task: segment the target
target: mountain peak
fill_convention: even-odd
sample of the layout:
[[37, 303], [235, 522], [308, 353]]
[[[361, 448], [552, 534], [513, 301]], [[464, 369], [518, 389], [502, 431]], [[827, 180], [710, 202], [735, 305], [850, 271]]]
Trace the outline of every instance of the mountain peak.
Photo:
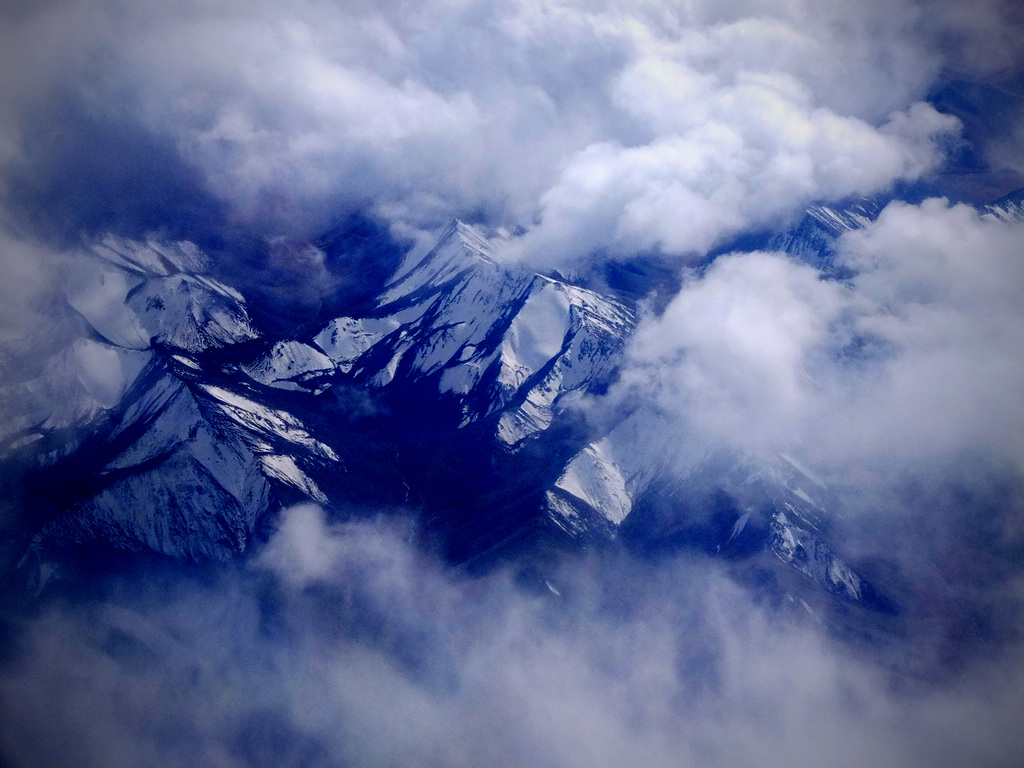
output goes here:
[[1005, 223], [1013, 223], [1024, 222], [1024, 188], [1020, 188], [1009, 193], [983, 208], [984, 213], [988, 214]]
[[[49, 521], [34, 534], [38, 548], [106, 542], [125, 549], [147, 549], [190, 560], [235, 555], [247, 549], [264, 517], [299, 498], [327, 506], [360, 498], [424, 505], [426, 522], [458, 560], [491, 550], [499, 542], [550, 530], [557, 540], [614, 537], [620, 526], [652, 530], [651, 538], [676, 534], [662, 526], [658, 504], [686, 508], [688, 493], [658, 479], [673, 437], [660, 444], [661, 418], [655, 411], [635, 411], [600, 435], [576, 421], [576, 404], [611, 387], [638, 319], [635, 307], [611, 296], [492, 258], [496, 244], [510, 234], [499, 230], [491, 237], [455, 218], [432, 247], [412, 251], [366, 315], [335, 317], [323, 329], [294, 338], [256, 337], [242, 294], [200, 272], [206, 257], [190, 243], [146, 243], [106, 238], [72, 282], [66, 302], [90, 333], [27, 388], [51, 394], [56, 406], [35, 408], [8, 433], [8, 446], [44, 438], [57, 443], [62, 428], [73, 436], [57, 454], [23, 458], [64, 491], [44, 501]], [[755, 549], [787, 564], [833, 595], [861, 602], [865, 582], [832, 550], [817, 519], [824, 511], [804, 489], [814, 479], [788, 458], [784, 466], [731, 471], [715, 481], [724, 495], [752, 501], [718, 506], [714, 522], [686, 524], [700, 547], [712, 540], [730, 553]], [[864, 204], [849, 210], [817, 208], [809, 212], [807, 243], [830, 245], [835, 230], [857, 227], [871, 212]], [[495, 501], [495, 513], [467, 515], [467, 500], [478, 496]], [[718, 467], [694, 470], [710, 482]], [[337, 416], [356, 402], [351, 421]]]
[[435, 245], [419, 264], [426, 265], [430, 259], [436, 259], [440, 256], [447, 259], [460, 258], [471, 264], [479, 260], [489, 263], [495, 263], [491, 257], [493, 251], [490, 239], [479, 229], [458, 219], [453, 219], [438, 239]]
[[[453, 219], [446, 232], [450, 231], [452, 237], [457, 237], [462, 244], [471, 250], [485, 257], [490, 251], [490, 245], [488, 239], [479, 229], [472, 225], [464, 222], [458, 219]], [[446, 238], [442, 237], [439, 241], [439, 245]]]
[[502, 269], [491, 257], [491, 244], [479, 229], [454, 218], [441, 234], [435, 244], [426, 254], [421, 256], [415, 251], [410, 252], [388, 284], [378, 302], [378, 307], [390, 304], [428, 286], [439, 287], [467, 272], [485, 266], [491, 269]]

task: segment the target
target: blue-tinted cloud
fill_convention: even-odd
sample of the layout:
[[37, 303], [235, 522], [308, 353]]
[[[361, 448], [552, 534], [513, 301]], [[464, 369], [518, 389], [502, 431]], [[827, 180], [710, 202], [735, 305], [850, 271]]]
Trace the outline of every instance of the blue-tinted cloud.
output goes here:
[[[600, 246], [627, 255], [632, 247], [701, 252], [718, 237], [795, 211], [809, 199], [873, 191], [898, 178], [915, 178], [943, 160], [933, 141], [955, 128], [919, 104], [947, 66], [975, 75], [1015, 64], [1013, 4], [991, 3], [966, 19], [953, 3], [923, 6], [908, 1], [895, 4], [864, 3], [628, 3], [424, 3], [413, 9], [398, 4], [216, 3], [212, 5], [94, 2], [52, 3], [6, 11], [2, 152], [7, 205], [18, 220], [68, 236], [110, 228], [186, 232], [239, 226], [267, 235], [307, 236], [357, 210], [374, 213], [407, 234], [442, 224], [452, 215], [541, 229], [523, 247], [542, 264]], [[683, 203], [694, 208], [687, 228], [671, 212]], [[580, 232], [602, 232], [604, 242], [579, 239]]]
[[[1000, 656], [998, 667], [975, 662], [956, 681], [925, 679], [911, 689], [890, 688], [884, 667], [832, 640], [790, 611], [758, 605], [719, 570], [675, 560], [658, 565], [595, 559], [575, 563], [555, 581], [562, 595], [522, 591], [500, 573], [470, 582], [403, 544], [403, 530], [384, 524], [328, 524], [321, 511], [309, 507], [290, 510], [262, 556], [247, 568], [208, 568], [189, 577], [118, 578], [70, 604], [50, 604], [31, 622], [19, 656], [0, 673], [0, 693], [19, 703], [0, 723], [0, 744], [12, 766], [49, 763], [112, 768], [150, 762], [171, 766], [481, 765], [608, 766], [861, 765], [999, 766], [1020, 753], [1021, 659], [1013, 652]], [[918, 659], [936, 651], [930, 635], [914, 635]]]
[[892, 203], [874, 223], [845, 235], [839, 243], [840, 263], [854, 274], [846, 281], [829, 280], [816, 269], [778, 252], [723, 255], [702, 275], [692, 275], [662, 315], [643, 325], [631, 348], [635, 367], [626, 375], [626, 386], [640, 387], [653, 402], [684, 419], [678, 430], [697, 442], [753, 451], [790, 450], [797, 446], [840, 474], [849, 462], [928, 462], [981, 453], [1002, 464], [1024, 470], [1024, 414], [1018, 394], [1024, 385], [1024, 310], [1019, 299], [1024, 283], [1024, 224], [1000, 221], [966, 206], [932, 198], [918, 206]]

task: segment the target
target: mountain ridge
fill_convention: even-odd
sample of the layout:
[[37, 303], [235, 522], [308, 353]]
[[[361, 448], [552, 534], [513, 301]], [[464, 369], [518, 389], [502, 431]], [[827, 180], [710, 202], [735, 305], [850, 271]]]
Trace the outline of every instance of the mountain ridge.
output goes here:
[[[424, 254], [409, 253], [362, 316], [338, 316], [293, 338], [267, 337], [250, 322], [244, 295], [206, 273], [210, 260], [190, 243], [148, 243], [106, 238], [87, 256], [95, 277], [76, 283], [67, 305], [95, 336], [87, 350], [95, 359], [121, 360], [121, 377], [95, 383], [77, 369], [69, 374], [88, 392], [107, 384], [106, 399], [87, 401], [70, 415], [24, 420], [5, 453], [25, 460], [32, 452], [12, 450], [14, 442], [53, 439], [57, 429], [84, 431], [87, 437], [63, 446], [64, 458], [36, 456], [33, 470], [61, 484], [59, 467], [87, 444], [94, 453], [87, 474], [55, 492], [30, 541], [39, 554], [95, 544], [197, 560], [237, 557], [258, 542], [262, 523], [287, 504], [306, 500], [334, 509], [358, 500], [385, 508], [415, 509], [424, 541], [437, 541], [453, 563], [614, 541], [625, 531], [627, 544], [644, 550], [672, 540], [727, 559], [769, 554], [827, 592], [863, 604], [863, 579], [827, 544], [827, 529], [813, 483], [792, 459], [740, 460], [715, 479], [705, 465], [681, 485], [661, 483], [666, 451], [637, 443], [639, 413], [624, 413], [597, 433], [574, 414], [580, 399], [602, 395], [615, 380], [626, 344], [639, 320], [638, 308], [619, 299], [494, 258], [491, 241], [476, 228], [455, 219]], [[798, 256], [871, 219], [864, 205], [843, 212], [810, 209], [807, 221], [788, 235], [786, 245]], [[717, 483], [719, 513], [693, 517], [692, 488]]]

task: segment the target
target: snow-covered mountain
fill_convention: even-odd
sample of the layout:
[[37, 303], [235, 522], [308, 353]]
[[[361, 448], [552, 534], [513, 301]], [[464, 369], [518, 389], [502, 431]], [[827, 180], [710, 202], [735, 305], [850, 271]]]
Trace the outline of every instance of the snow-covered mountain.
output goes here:
[[[325, 424], [322, 415], [336, 386], [427, 392], [459, 409], [457, 428], [478, 421], [509, 448], [549, 428], [563, 398], [605, 385], [634, 322], [632, 310], [609, 298], [492, 260], [486, 240], [470, 226], [455, 222], [426, 256], [403, 264], [380, 297], [373, 316], [336, 318], [307, 339], [259, 339], [240, 293], [206, 275], [207, 259], [191, 244], [138, 243], [109, 237], [81, 258], [66, 297], [68, 311], [80, 325], [81, 337], [48, 360], [38, 376], [7, 384], [4, 401], [32, 405], [6, 421], [5, 450], [11, 463], [31, 457], [35, 471], [61, 472], [65, 464], [90, 477], [78, 499], [57, 510], [36, 535], [36, 542], [102, 542], [129, 549], [151, 549], [168, 555], [205, 558], [244, 550], [257, 522], [284, 499], [298, 495], [324, 504], [334, 501], [313, 477], [331, 474], [334, 485], [344, 485], [345, 463], [329, 443], [342, 441], [336, 424]], [[58, 448], [40, 454], [36, 449], [44, 443]]]
[[205, 559], [244, 551], [256, 522], [270, 510], [272, 483], [277, 482], [319, 501], [327, 499], [301, 468], [311, 462], [336, 462], [337, 454], [313, 437], [297, 417], [247, 396], [243, 389], [221, 380], [222, 373], [204, 354], [256, 339], [241, 294], [203, 274], [205, 259], [190, 243], [168, 245], [107, 239], [78, 263], [85, 279], [72, 280], [67, 302], [84, 334], [45, 365], [42, 375], [7, 386], [4, 401], [30, 405], [15, 419], [9, 419], [5, 445], [8, 463], [32, 456], [31, 472], [49, 482], [35, 500], [44, 521], [34, 536], [36, 544], [100, 542], [124, 549], [147, 549], [178, 557]]
[[880, 200], [858, 198], [843, 205], [835, 206], [818, 205], [810, 207], [796, 225], [768, 237], [759, 245], [766, 250], [785, 252], [811, 265], [826, 271], [833, 271], [836, 254], [836, 245], [840, 237], [845, 233], [865, 226], [876, 219], [884, 206]]
[[1024, 189], [1018, 189], [1008, 194], [988, 205], [984, 206], [984, 212], [999, 220], [1006, 222], [1024, 222]]
[[487, 416], [496, 418], [498, 439], [510, 447], [549, 427], [561, 400], [570, 393], [592, 392], [608, 383], [618, 355], [635, 324], [634, 313], [623, 304], [594, 292], [512, 266], [502, 265], [490, 257], [490, 245], [476, 229], [455, 221], [427, 255], [404, 262], [379, 298], [374, 316], [363, 318], [336, 318], [313, 339], [344, 373], [374, 388], [386, 387], [396, 380], [426, 382], [442, 396], [457, 399], [462, 412], [460, 427]]
[[[210, 276], [206, 256], [190, 243], [142, 243], [108, 237], [78, 259], [65, 299], [66, 318], [80, 335], [3, 390], [4, 402], [23, 404], [0, 438], [7, 474], [30, 489], [34, 518], [22, 522], [25, 551], [44, 558], [70, 547], [106, 546], [200, 560], [232, 556], [249, 548], [279, 507], [305, 498], [335, 509], [406, 507], [418, 511], [424, 533], [457, 562], [551, 545], [574, 546], [620, 538], [643, 548], [661, 542], [704, 549], [710, 557], [771, 557], [831, 594], [859, 603], [865, 597], [865, 582], [828, 541], [827, 489], [793, 458], [710, 457], [687, 475], [666, 479], [673, 438], [651, 443], [653, 413], [636, 410], [598, 428], [579, 416], [575, 406], [613, 384], [623, 350], [637, 322], [636, 305], [496, 258], [494, 242], [469, 225], [453, 221], [429, 252], [407, 256], [367, 312], [335, 318], [294, 338], [269, 337], [256, 329], [240, 292]], [[842, 231], [862, 225], [878, 212], [857, 206], [844, 211], [816, 208], [777, 244], [803, 257], [825, 254]], [[695, 489], [709, 490], [702, 503], [694, 506]]]

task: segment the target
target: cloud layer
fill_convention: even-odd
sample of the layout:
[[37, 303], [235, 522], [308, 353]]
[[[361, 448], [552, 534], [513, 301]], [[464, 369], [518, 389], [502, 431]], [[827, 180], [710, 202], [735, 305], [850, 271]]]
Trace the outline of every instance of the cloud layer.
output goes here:
[[917, 206], [894, 202], [868, 227], [848, 233], [840, 240], [838, 262], [853, 272], [844, 282], [826, 278], [816, 269], [781, 253], [740, 253], [720, 257], [704, 273], [693, 275], [662, 315], [645, 323], [632, 346], [634, 365], [624, 384], [652, 395], [658, 406], [684, 419], [679, 431], [711, 445], [753, 451], [802, 450], [823, 466], [838, 468], [851, 462], [931, 464], [976, 455], [1019, 470], [1024, 469], [1024, 412], [1018, 396], [1024, 386], [1024, 245], [1024, 224], [1001, 222], [967, 207], [932, 198]]
[[654, 568], [635, 561], [577, 562], [556, 581], [562, 593], [522, 591], [501, 574], [468, 583], [402, 544], [403, 530], [384, 524], [328, 524], [318, 508], [292, 508], [260, 558], [247, 568], [211, 568], [186, 577], [110, 580], [92, 597], [50, 606], [32, 623], [23, 654], [0, 675], [2, 696], [20, 703], [0, 724], [0, 742], [14, 765], [44, 762], [111, 768], [155, 761], [163, 765], [256, 766], [384, 765], [701, 766], [764, 765], [998, 765], [1020, 753], [1021, 661], [1012, 651], [995, 666], [976, 664], [952, 681], [894, 688], [881, 668], [824, 636], [793, 613], [756, 604], [720, 571], [677, 559]]
[[309, 235], [356, 210], [371, 211], [405, 232], [437, 226], [453, 215], [536, 230], [518, 249], [539, 263], [557, 263], [598, 248], [623, 256], [639, 248], [698, 254], [732, 232], [793, 212], [809, 200], [881, 191], [896, 179], [915, 178], [942, 161], [936, 142], [955, 134], [956, 122], [921, 103], [944, 65], [980, 75], [1015, 62], [1013, 4], [992, 2], [967, 21], [955, 3], [921, 5], [908, 1], [897, 3], [736, 3], [566, 2], [539, 6], [525, 2], [386, 4], [58, 2], [5, 10], [1, 156], [7, 200], [16, 220], [70, 234], [107, 227], [142, 230], [239, 226], [272, 235]]

